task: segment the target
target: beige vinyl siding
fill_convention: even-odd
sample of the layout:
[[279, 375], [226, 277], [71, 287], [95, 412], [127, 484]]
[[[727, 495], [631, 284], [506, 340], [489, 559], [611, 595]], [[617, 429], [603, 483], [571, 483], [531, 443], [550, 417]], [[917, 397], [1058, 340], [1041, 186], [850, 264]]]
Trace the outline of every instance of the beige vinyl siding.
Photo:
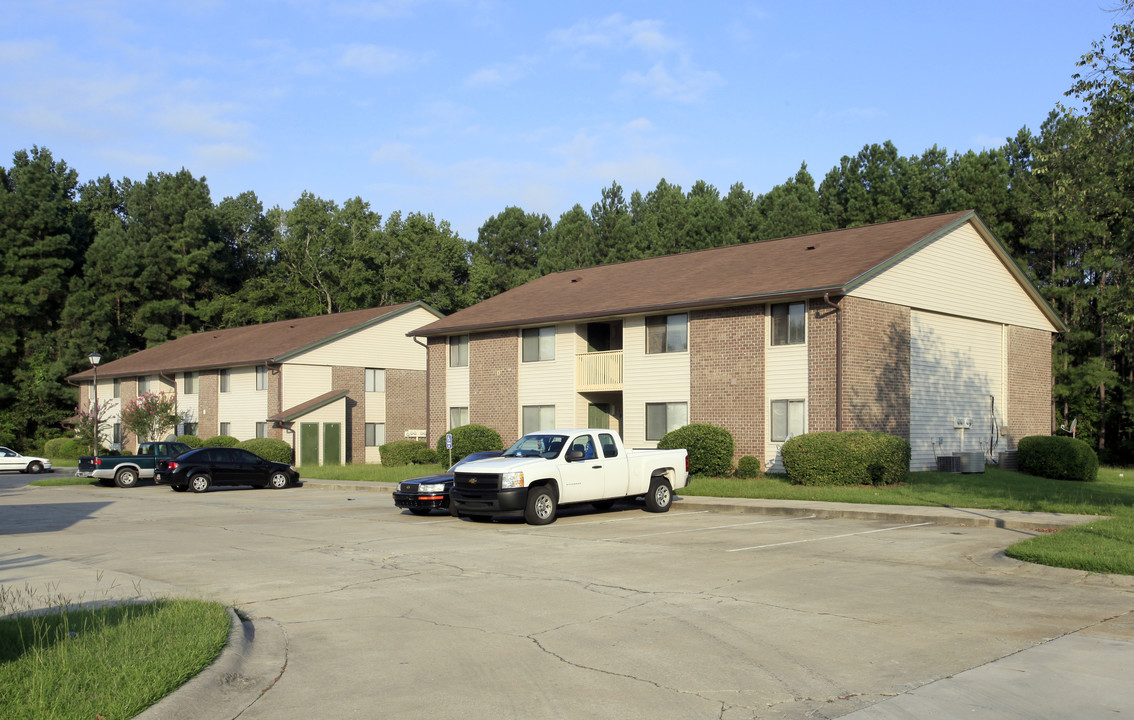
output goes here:
[[765, 319], [767, 324], [765, 334], [765, 406], [763, 410], [765, 417], [765, 470], [772, 472], [784, 472], [780, 450], [783, 443], [772, 442], [771, 403], [776, 400], [804, 400], [804, 427], [807, 428], [808, 362], [808, 347], [806, 343], [799, 344], [772, 346], [771, 341], [772, 336], [771, 317], [769, 313]]
[[345, 388], [333, 388], [331, 384], [332, 370], [329, 366], [311, 365], [288, 362], [284, 365], [282, 381], [282, 395], [281, 410], [286, 410], [301, 404], [331, 390]]
[[254, 366], [230, 368], [229, 372], [230, 392], [218, 392], [218, 428], [221, 421], [231, 423], [231, 434], [239, 440], [251, 439], [255, 437], [255, 423], [265, 421], [267, 414], [268, 391], [256, 391], [256, 370]]
[[997, 324], [913, 310], [911, 314], [910, 405], [911, 471], [936, 470], [935, 455], [952, 455], [961, 451], [961, 433], [954, 428], [954, 417], [972, 418], [972, 429], [964, 431], [964, 450], [968, 452], [987, 450], [991, 438], [1001, 451], [1005, 447], [996, 430], [1006, 418], [1004, 326]]
[[[111, 425], [121, 421], [121, 411], [124, 398], [113, 398], [114, 379], [110, 380], [100, 380], [97, 384], [97, 393], [99, 405], [106, 407], [107, 411], [104, 416], [103, 420], [105, 425]], [[88, 398], [88, 402], [93, 408], [94, 396], [92, 393]]]
[[623, 328], [623, 357], [624, 367], [622, 436], [626, 447], [656, 447], [656, 441], [646, 441], [646, 403], [690, 402], [690, 352], [646, 354], [645, 317], [639, 316], [626, 319]]
[[1056, 330], [972, 225], [965, 224], [850, 292], [851, 296], [860, 297], [942, 313], [1051, 331]]
[[469, 366], [446, 367], [446, 394], [445, 398], [446, 408], [446, 428], [449, 421], [448, 409], [452, 407], [470, 407], [470, 377]]
[[421, 308], [414, 309], [319, 346], [288, 359], [289, 362], [317, 365], [425, 370], [427, 354], [425, 348], [405, 334], [436, 320], [438, 316]]
[[[522, 343], [518, 343], [518, 353], [516, 359], [518, 366], [518, 383], [517, 394], [519, 405], [516, 410], [520, 428], [522, 425], [522, 410], [524, 406], [555, 405], [556, 428], [569, 428], [574, 426], [575, 410], [575, 365], [575, 325], [556, 325], [555, 340], [555, 360], [531, 362], [522, 362]], [[458, 403], [449, 403], [452, 407]]]

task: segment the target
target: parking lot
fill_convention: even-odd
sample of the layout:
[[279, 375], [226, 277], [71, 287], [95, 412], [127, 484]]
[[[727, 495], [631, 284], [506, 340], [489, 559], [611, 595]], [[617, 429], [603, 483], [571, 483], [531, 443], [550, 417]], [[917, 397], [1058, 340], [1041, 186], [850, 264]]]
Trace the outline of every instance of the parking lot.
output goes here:
[[282, 634], [280, 678], [239, 717], [560, 718], [835, 718], [1073, 633], [1132, 640], [1133, 580], [1024, 564], [1004, 557], [1002, 548], [1029, 535], [1026, 531], [902, 521], [834, 519], [718, 511], [685, 500], [658, 516], [628, 502], [602, 513], [564, 509], [555, 524], [536, 528], [515, 519], [479, 524], [442, 515], [416, 517], [395, 509], [388, 494], [307, 486], [289, 491], [226, 489], [193, 496], [144, 485], [130, 490], [86, 486], [0, 489], [0, 584], [49, 587], [78, 600], [177, 593], [208, 597], [234, 605], [255, 620], [259, 632]]

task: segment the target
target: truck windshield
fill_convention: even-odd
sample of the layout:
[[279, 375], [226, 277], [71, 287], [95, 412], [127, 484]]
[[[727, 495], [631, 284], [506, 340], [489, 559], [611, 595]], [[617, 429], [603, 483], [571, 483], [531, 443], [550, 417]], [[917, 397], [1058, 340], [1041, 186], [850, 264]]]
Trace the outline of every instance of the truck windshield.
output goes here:
[[528, 435], [521, 438], [504, 453], [504, 457], [532, 457], [539, 456], [549, 460], [557, 457], [567, 440], [567, 435]]

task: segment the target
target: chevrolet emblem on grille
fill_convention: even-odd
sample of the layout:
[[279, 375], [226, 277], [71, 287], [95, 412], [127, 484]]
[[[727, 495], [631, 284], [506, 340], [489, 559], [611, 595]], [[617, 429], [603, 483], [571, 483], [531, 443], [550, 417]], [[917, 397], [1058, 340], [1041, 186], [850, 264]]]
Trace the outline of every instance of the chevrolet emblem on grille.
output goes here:
[[476, 484], [478, 481], [476, 477], [472, 477], [469, 479], [469, 483], [472, 484]]

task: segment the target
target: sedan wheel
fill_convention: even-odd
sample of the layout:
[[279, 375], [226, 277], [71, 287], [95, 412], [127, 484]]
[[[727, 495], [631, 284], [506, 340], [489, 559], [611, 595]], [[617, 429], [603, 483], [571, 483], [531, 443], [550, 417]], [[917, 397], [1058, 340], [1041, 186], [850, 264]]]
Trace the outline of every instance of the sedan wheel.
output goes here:
[[269, 481], [269, 486], [274, 489], [281, 489], [286, 488], [289, 484], [289, 479], [286, 473], [278, 471], [271, 474]]
[[125, 488], [129, 488], [135, 486], [138, 481], [138, 477], [137, 472], [131, 469], [122, 469], [117, 472], [114, 479], [118, 487]]
[[208, 490], [211, 483], [209, 476], [204, 474], [200, 474], [190, 478], [190, 489], [195, 493], [202, 493]]
[[27, 468], [28, 473], [36, 474], [40, 473], [43, 469], [43, 464], [37, 461], [29, 464]]

